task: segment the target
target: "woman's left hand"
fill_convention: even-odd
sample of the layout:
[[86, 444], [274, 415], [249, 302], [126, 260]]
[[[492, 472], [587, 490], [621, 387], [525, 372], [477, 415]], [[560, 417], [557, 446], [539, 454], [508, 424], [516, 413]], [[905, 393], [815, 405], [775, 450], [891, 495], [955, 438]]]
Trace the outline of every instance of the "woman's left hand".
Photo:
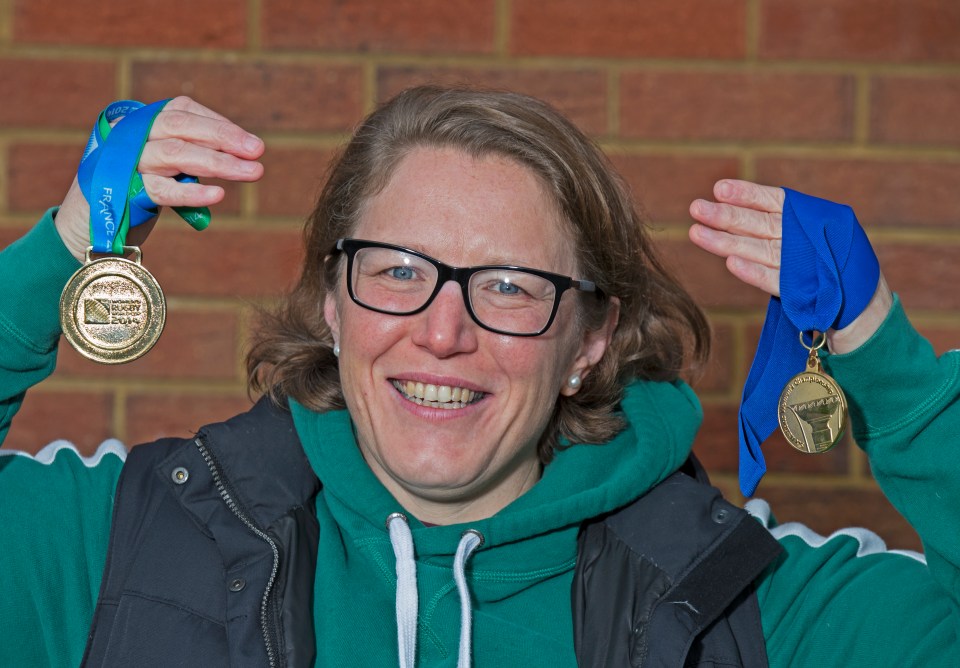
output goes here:
[[[690, 214], [697, 222], [692, 225], [689, 232], [690, 240], [702, 249], [726, 259], [727, 269], [737, 278], [774, 296], [779, 296], [783, 206], [785, 195], [783, 189], [739, 180], [720, 180], [714, 186], [715, 202], [699, 199], [690, 204]], [[849, 352], [857, 348], [871, 336], [884, 320], [892, 305], [892, 294], [881, 274], [875, 294], [865, 310], [849, 325], [841, 330], [827, 331], [827, 346], [835, 353]]]

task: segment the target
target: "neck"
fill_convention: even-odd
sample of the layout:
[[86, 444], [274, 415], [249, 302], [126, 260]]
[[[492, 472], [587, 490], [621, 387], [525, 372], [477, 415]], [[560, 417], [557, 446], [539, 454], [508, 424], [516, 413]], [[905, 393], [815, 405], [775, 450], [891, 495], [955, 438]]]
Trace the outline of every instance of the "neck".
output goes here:
[[462, 487], [436, 489], [411, 488], [394, 479], [376, 467], [372, 467], [375, 475], [404, 508], [421, 522], [432, 525], [448, 525], [473, 522], [491, 517], [521, 496], [538, 482], [542, 473], [542, 467], [538, 460], [495, 484], [486, 486], [478, 491]]

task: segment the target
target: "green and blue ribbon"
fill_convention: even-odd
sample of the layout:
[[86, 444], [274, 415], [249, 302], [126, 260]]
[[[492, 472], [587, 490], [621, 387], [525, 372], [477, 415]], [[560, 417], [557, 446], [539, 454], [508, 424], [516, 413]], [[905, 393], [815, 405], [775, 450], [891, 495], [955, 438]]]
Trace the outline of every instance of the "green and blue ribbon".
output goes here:
[[[122, 254], [129, 229], [151, 221], [159, 215], [161, 209], [149, 198], [137, 167], [143, 150], [156, 117], [170, 100], [164, 100], [147, 105], [133, 100], [121, 100], [112, 103], [101, 112], [93, 128], [78, 169], [78, 183], [90, 207], [90, 235], [93, 252]], [[205, 229], [210, 224], [210, 213], [208, 207], [174, 207], [175, 212], [197, 230]], [[180, 174], [175, 179], [185, 183], [197, 183], [196, 177]]]

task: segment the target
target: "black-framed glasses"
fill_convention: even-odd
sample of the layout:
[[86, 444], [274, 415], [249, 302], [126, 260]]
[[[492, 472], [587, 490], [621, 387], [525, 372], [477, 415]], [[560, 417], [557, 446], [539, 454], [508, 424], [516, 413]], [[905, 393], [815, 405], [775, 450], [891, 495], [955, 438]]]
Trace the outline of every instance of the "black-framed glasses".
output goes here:
[[417, 251], [385, 243], [357, 239], [343, 238], [337, 241], [334, 250], [347, 254], [347, 286], [350, 297], [357, 304], [370, 310], [393, 315], [412, 315], [423, 311], [429, 306], [447, 281], [454, 281], [460, 285], [466, 308], [471, 317], [480, 327], [496, 333], [518, 336], [537, 336], [548, 330], [556, 315], [562, 294], [570, 289], [593, 293], [602, 298], [603, 293], [593, 282], [529, 268], [504, 265], [489, 265], [469, 267], [453, 267]]

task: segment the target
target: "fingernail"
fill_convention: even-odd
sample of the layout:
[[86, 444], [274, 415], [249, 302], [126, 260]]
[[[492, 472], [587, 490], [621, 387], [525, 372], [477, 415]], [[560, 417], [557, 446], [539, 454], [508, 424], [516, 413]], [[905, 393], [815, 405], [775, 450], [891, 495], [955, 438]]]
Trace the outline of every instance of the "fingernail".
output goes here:
[[244, 139], [242, 144], [244, 149], [251, 152], [258, 150], [262, 144], [262, 140], [257, 137], [253, 135], [247, 135]]
[[699, 200], [697, 203], [698, 208], [698, 212], [702, 215], [706, 215], [712, 213], [715, 205], [713, 203], [706, 200]]
[[717, 187], [717, 193], [718, 197], [727, 198], [733, 195], [733, 189], [730, 183], [725, 181], [721, 181]]

